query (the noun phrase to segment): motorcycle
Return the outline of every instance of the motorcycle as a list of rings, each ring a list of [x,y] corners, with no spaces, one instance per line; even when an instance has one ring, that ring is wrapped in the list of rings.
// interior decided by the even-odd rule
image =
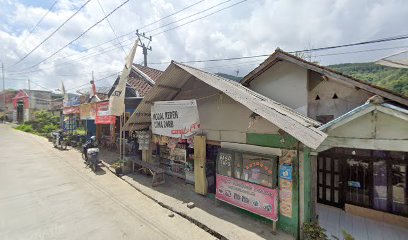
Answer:
[[[82,157],[85,161],[86,164],[90,166],[93,170],[94,171],[96,171],[99,163],[100,163],[99,156],[99,148],[98,148],[95,140],[91,138],[91,139],[86,142],[82,147],[83,147],[82,152]]]
[[[66,150],[67,148],[67,144],[64,138],[64,136],[62,132],[53,132],[52,134],[54,139],[53,142],[53,144],[54,148],[58,148],[62,150]]]

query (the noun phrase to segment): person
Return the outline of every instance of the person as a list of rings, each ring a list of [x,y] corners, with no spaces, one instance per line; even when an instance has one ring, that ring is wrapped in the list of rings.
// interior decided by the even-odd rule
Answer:
[[[87,155],[87,151],[89,148],[93,148],[98,147],[97,141],[95,136],[91,136],[88,140],[83,146],[83,152],[85,156],[86,161],[88,159]]]

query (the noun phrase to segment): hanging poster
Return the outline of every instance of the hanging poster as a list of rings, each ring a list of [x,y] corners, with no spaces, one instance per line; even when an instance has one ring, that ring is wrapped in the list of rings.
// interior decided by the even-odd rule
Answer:
[[[283,150],[282,155],[279,160],[280,165],[279,166],[279,211],[281,215],[291,218],[292,216],[292,202],[293,184],[292,179],[293,181],[293,168],[292,164],[297,154],[295,150]]]
[[[277,190],[251,183],[228,177],[217,174],[216,177],[216,198],[222,201],[229,203],[238,207],[246,210],[274,221],[278,221],[277,200]]]
[[[96,112],[95,123],[98,124],[115,124],[116,122],[116,116],[112,115],[110,115],[109,106],[109,102],[98,102],[96,108]]]
[[[96,103],[89,103],[85,104],[81,104],[79,107],[80,119],[83,120],[94,120],[96,115]]]
[[[63,113],[64,115],[77,114],[80,112],[79,109],[79,107],[77,106],[73,106],[75,107],[64,107],[63,109]]]
[[[152,130],[153,134],[172,137],[177,138],[187,139],[196,134],[199,130],[200,126],[199,117],[196,100],[180,100],[178,101],[165,101],[155,102],[151,108],[151,114]]]

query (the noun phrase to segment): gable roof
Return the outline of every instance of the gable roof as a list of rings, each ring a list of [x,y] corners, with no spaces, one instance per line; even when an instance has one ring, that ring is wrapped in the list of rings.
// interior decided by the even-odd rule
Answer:
[[[152,89],[139,105],[126,124],[125,129],[130,129],[130,125],[135,123],[137,129],[141,129],[150,125],[150,120],[151,103],[155,101],[166,100],[173,100],[177,95],[179,87],[193,77],[222,92],[234,100],[283,130],[294,137],[307,146],[316,149],[327,136],[327,135],[316,128],[321,124],[287,107],[253,91],[238,83],[198,69],[176,62],[172,62],[162,75],[158,79]]]
[[[163,72],[159,70],[137,64],[133,64],[131,73],[127,82],[126,86],[126,90],[125,97],[144,97],[148,91],[152,88],[158,78]],[[109,97],[117,85],[119,81],[120,77],[118,76],[109,92]]]
[[[241,81],[242,85],[248,86],[250,82],[259,76],[271,67],[276,63],[283,60],[297,65],[307,69],[312,70],[326,76],[334,79],[339,80],[352,85],[358,88],[365,90],[369,92],[383,97],[401,104],[408,106],[408,97],[402,95],[391,91],[387,89],[380,87],[374,85],[366,82],[341,73],[337,71],[331,69],[305,60],[289,53],[281,50],[278,47],[273,54],[269,56],[266,60],[253,70],[244,77]]]

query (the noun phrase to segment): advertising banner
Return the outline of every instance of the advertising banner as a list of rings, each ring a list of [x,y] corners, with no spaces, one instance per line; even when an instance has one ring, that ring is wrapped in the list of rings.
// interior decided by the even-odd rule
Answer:
[[[64,115],[77,114],[79,113],[79,107],[75,106],[77,107],[64,107],[63,109],[63,113]]]
[[[153,134],[172,137],[177,138],[187,139],[196,134],[199,130],[200,126],[199,117],[196,100],[180,100],[178,101],[165,101],[155,102],[151,109],[151,114],[152,130]]]
[[[87,104],[81,104],[79,108],[80,112],[80,119],[83,120],[94,120],[96,115],[96,103],[89,103]]]
[[[246,210],[274,221],[278,220],[278,208],[277,200],[278,202],[277,190],[265,187],[255,184],[247,182],[224,176],[217,174],[216,179],[216,198],[222,201],[229,203],[238,207]]]
[[[95,124],[115,124],[116,122],[116,116],[112,115],[110,115],[109,106],[109,102],[98,102],[96,106],[96,111]]]

